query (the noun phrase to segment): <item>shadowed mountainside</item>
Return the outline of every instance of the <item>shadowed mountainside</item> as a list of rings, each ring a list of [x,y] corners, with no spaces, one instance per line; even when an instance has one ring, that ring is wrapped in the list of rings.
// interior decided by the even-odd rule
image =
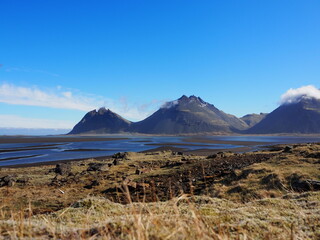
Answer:
[[[187,97],[188,96],[183,96],[175,101],[169,102],[149,117],[142,121],[132,124],[131,129],[132,132],[155,134],[169,134],[192,133],[221,132],[233,132],[247,128],[247,124],[243,121],[232,115],[224,113],[224,112],[216,108],[215,106],[204,101],[201,98],[193,96]]]
[[[227,114],[215,107],[215,106],[204,101],[201,98],[193,96],[183,96],[177,100],[170,102],[168,102],[157,111],[149,117],[139,122],[133,123],[112,112],[108,109],[102,108],[98,111],[94,110],[86,114],[82,120],[77,124],[69,134],[94,133],[104,134],[105,133],[121,133],[125,132],[132,133],[159,134],[182,134],[186,133],[190,134],[207,133],[229,133],[236,132],[247,129],[248,126],[245,122],[233,115]]]
[[[118,133],[123,132],[127,130],[131,124],[131,122],[123,118],[119,115],[111,111],[101,107],[98,111],[94,110],[87,113],[78,124],[75,125],[75,126],[69,134],[93,133],[101,133],[99,134],[108,133]]]
[[[284,104],[279,107],[275,110],[269,114],[260,122],[245,132],[250,133],[258,134],[279,133],[298,133],[305,134],[316,133],[320,133],[320,100],[311,98],[302,97],[299,101],[294,103],[288,104]]]
[[[269,114],[262,113],[258,114],[248,114],[239,119],[235,116],[224,112],[215,107],[215,106],[204,101],[200,97],[192,96],[188,97],[184,95],[180,98],[174,101],[168,102],[157,111],[147,118],[138,122],[131,122],[123,118],[119,115],[111,111],[101,107],[98,111],[94,110],[86,114],[83,118],[73,129],[69,134],[95,134],[118,133],[168,134],[170,135],[183,134],[218,134],[222,133],[265,134],[290,133],[299,134],[315,134],[320,133],[320,100],[303,96],[296,102],[282,105]]]

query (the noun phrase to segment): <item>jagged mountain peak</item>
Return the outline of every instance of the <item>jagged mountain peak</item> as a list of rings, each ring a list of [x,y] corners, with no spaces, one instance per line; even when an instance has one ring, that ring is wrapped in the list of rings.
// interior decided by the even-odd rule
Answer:
[[[180,102],[192,102],[197,101],[195,102],[205,103],[201,98],[194,95],[190,95],[188,98],[186,95],[184,95],[177,100]]]
[[[191,106],[191,104],[195,105],[199,105],[201,107],[205,107],[210,105],[212,106],[214,106],[210,104],[201,99],[201,98],[194,95],[192,95],[188,97],[185,95],[183,95],[183,96],[176,100],[167,102],[160,108],[162,108],[166,109],[167,108],[188,106]]]

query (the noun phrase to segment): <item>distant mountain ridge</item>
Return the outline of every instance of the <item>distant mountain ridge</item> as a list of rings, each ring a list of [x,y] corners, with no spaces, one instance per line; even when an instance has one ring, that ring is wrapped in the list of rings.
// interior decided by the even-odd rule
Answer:
[[[244,130],[248,128],[248,126],[245,122],[233,115],[227,114],[215,107],[215,106],[204,101],[200,97],[192,96],[188,97],[184,95],[182,97],[174,101],[168,102],[162,106],[159,110],[144,120],[137,122],[131,122],[125,119],[108,109],[102,108],[97,111],[95,110],[88,112],[83,118],[72,130],[69,134],[79,134],[90,133],[94,134],[101,133],[132,133],[155,134],[182,134],[213,133],[230,133]]]
[[[267,116],[267,113],[261,113],[259,114],[248,114],[240,118],[242,120],[250,127],[252,127],[258,123]]]
[[[320,133],[320,99],[304,97],[293,103],[282,105],[269,114],[262,113],[258,114],[249,114],[239,118],[233,115],[223,112],[211,104],[206,102],[199,97],[193,96],[188,97],[184,95],[181,98],[167,103],[150,116],[143,120],[138,122],[131,122],[125,119],[108,109],[102,108],[88,112],[72,130],[69,134],[109,134],[118,133],[163,134],[169,135],[186,134],[228,134],[232,133],[251,134],[298,133],[306,134],[311,133]]]

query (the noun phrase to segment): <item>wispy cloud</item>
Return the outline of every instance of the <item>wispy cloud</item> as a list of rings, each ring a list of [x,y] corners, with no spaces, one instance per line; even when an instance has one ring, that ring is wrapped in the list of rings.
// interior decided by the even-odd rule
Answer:
[[[28,87],[13,85],[15,84],[2,83],[4,84],[0,84],[0,102],[10,104],[17,105],[38,106],[52,108],[77,110],[86,112],[103,106],[112,110],[113,111],[130,120],[141,120],[148,116],[164,102],[162,101],[154,100],[143,105],[130,102],[127,98],[123,97],[118,100],[104,97],[96,95],[83,93],[77,90],[64,89],[61,85],[53,89],[46,89],[35,86]]]
[[[74,126],[74,122],[72,121],[61,120],[41,119],[24,117],[16,115],[0,115],[0,127],[3,128],[22,128],[43,129],[70,129]]]
[[[103,99],[96,99],[85,96],[81,94],[76,95],[72,95],[72,92],[68,91],[63,91],[62,89],[50,90],[42,90],[35,86],[31,87],[24,87],[18,86],[11,84],[4,83],[0,85],[0,102],[19,105],[38,106],[55,108],[66,109],[70,109],[84,111],[88,111],[98,107],[103,104]]]
[[[34,69],[26,67],[6,67],[3,69],[7,72],[18,72],[29,73],[33,73],[49,75],[55,77],[60,77],[60,75],[58,74],[43,70],[39,69]]]

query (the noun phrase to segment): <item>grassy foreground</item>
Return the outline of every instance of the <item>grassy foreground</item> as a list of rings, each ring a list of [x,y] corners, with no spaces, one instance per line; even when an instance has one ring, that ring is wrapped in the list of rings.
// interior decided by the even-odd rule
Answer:
[[[263,151],[243,154],[221,153],[207,157],[199,156],[187,156],[168,151],[152,153],[131,153],[119,154],[104,160],[91,159],[58,166],[45,166],[11,169],[2,167],[0,176],[0,239],[320,239],[320,144],[301,144],[290,146],[279,146]]]

